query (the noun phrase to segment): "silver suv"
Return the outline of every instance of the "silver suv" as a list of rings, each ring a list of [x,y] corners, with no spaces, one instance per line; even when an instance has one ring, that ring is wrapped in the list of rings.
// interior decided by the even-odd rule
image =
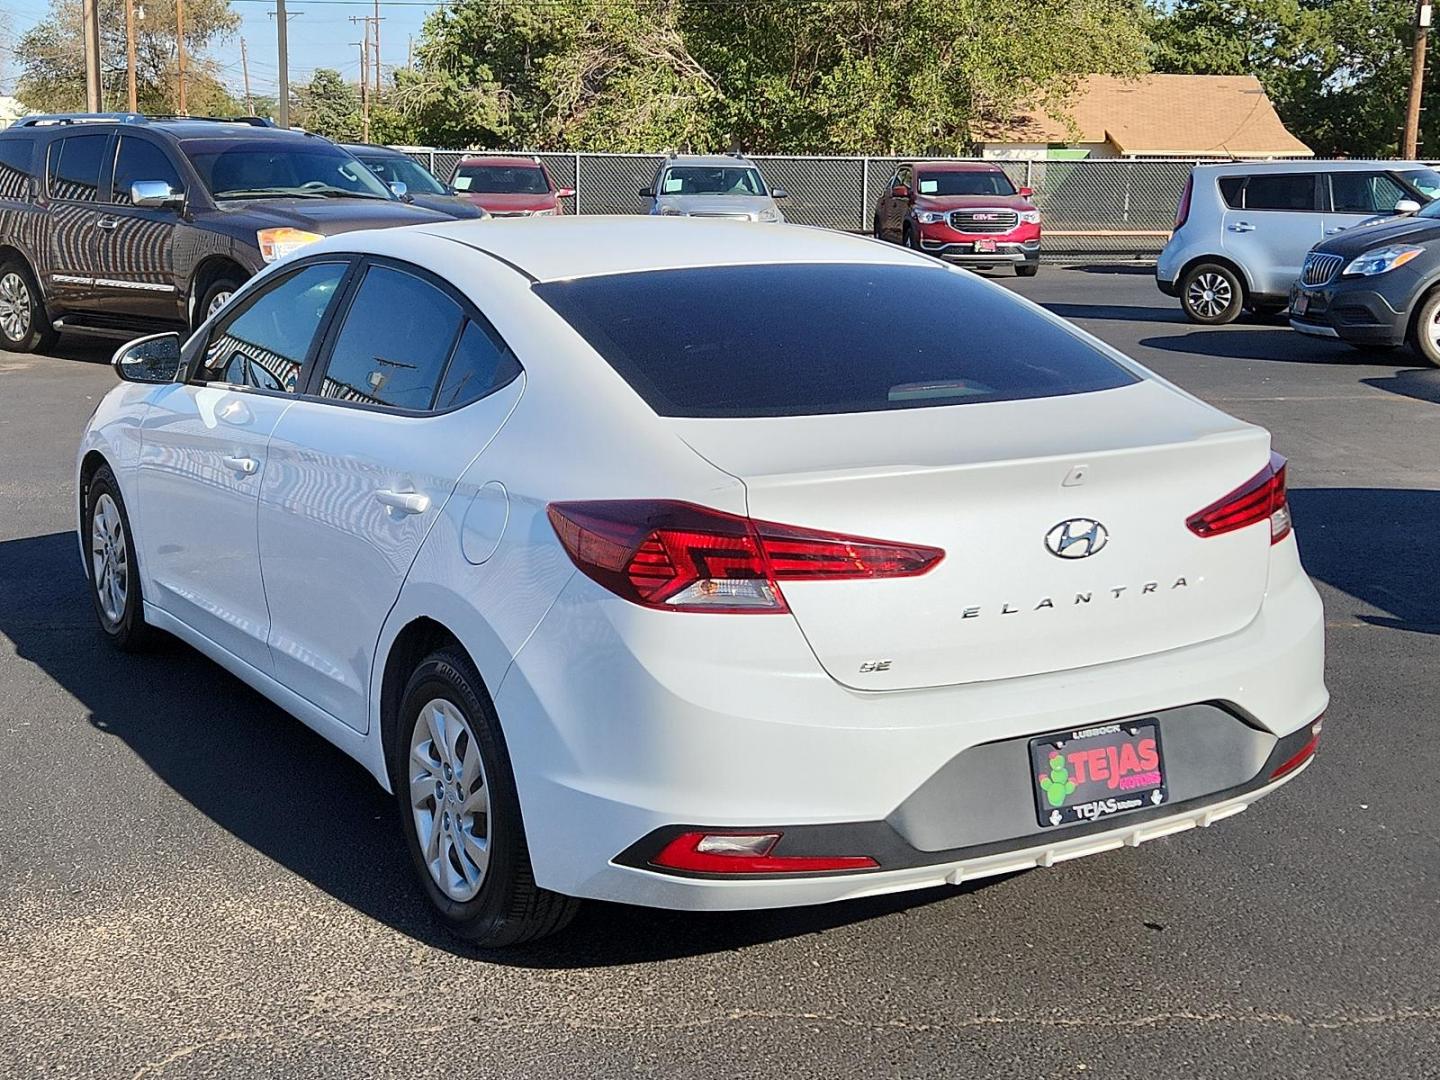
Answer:
[[[1156,265],[1157,286],[1168,295],[1178,297],[1188,320],[1213,325],[1232,322],[1244,308],[1262,315],[1282,311],[1308,251],[1327,237],[1380,215],[1413,212],[1440,194],[1440,174],[1422,163],[1387,161],[1275,161],[1196,166],[1192,171],[1181,196],[1173,233]]]
[[[642,196],[651,200],[649,211],[652,215],[726,218],[764,222],[781,222],[785,219],[774,200],[787,198],[785,190],[768,188],[757,166],[740,155],[682,156],[672,154],[661,163],[650,186],[642,190]]]

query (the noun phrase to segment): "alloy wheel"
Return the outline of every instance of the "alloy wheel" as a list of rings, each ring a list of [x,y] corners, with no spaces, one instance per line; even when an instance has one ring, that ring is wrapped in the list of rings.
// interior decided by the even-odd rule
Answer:
[[[1234,298],[1233,290],[1229,281],[1219,273],[1208,271],[1196,276],[1191,282],[1187,290],[1187,301],[1192,310],[1204,318],[1216,318],[1229,308]]]
[[[1440,306],[1438,306],[1425,327],[1425,332],[1435,354],[1440,356]]]
[[[206,311],[205,316],[207,320],[220,310],[230,298],[233,294],[233,291],[223,290],[214,294]]]
[[[479,746],[470,723],[457,706],[442,697],[427,702],[420,711],[411,739],[408,771],[410,802],[417,836],[424,861],[433,881],[448,898],[461,903],[473,899],[483,885],[489,861],[490,841],[490,789]]]
[[[102,493],[97,500],[92,516],[92,535],[91,546],[94,588],[101,609],[107,621],[113,625],[118,625],[124,616],[128,591],[128,553],[123,525],[118,507],[109,493]]]
[[[12,342],[22,342],[30,333],[32,306],[31,294],[24,280],[18,273],[11,271],[0,277],[0,331]]]

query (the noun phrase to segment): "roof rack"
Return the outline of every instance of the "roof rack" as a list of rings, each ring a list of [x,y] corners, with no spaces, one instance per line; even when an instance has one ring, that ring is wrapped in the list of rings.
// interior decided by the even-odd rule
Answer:
[[[158,120],[185,120],[207,122],[244,124],[259,127],[275,127],[273,120],[256,116],[216,117],[117,112],[113,113],[70,113],[38,114],[22,117],[13,126],[21,127],[63,126],[96,123],[133,124],[144,124]]]

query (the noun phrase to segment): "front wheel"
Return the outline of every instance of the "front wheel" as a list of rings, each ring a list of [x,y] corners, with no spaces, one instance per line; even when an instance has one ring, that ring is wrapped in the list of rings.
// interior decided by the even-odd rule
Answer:
[[[1192,322],[1204,325],[1221,325],[1230,323],[1238,316],[1244,305],[1244,288],[1236,273],[1228,267],[1218,263],[1202,263],[1186,273],[1181,282],[1180,297],[1185,316]]]
[[[1016,275],[1020,277],[1033,277],[1037,275],[1039,267],[1038,264],[1022,264],[1015,267]]]
[[[1440,367],[1440,288],[1431,292],[1423,301],[1417,314],[1411,335],[1411,341],[1417,353],[1426,361],[1432,365]]]
[[[108,465],[102,465],[91,478],[86,494],[87,575],[91,586],[91,597],[102,631],[122,651],[138,651],[150,643],[154,630],[144,621],[142,592],[134,554],[135,545],[123,499],[113,473]]]
[[[567,925],[578,908],[578,901],[538,887],[534,881],[514,777],[498,720],[482,681],[466,655],[454,648],[439,650],[423,660],[410,679],[402,699],[399,730],[393,749],[392,769],[407,846],[426,893],[450,929],[458,935],[490,947],[514,945],[553,933]]]
[[[208,287],[194,310],[192,330],[196,329],[224,306],[229,299],[240,287],[241,283],[230,277],[220,277]]]

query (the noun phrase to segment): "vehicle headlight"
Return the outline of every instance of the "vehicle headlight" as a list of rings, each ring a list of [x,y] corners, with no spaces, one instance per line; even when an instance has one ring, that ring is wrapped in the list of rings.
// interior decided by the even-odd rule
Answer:
[[[948,216],[948,212],[942,211],[926,211],[916,211],[916,217],[919,222],[923,224],[934,224],[944,222]]]
[[[1393,245],[1372,250],[1361,255],[1350,262],[1343,271],[1343,275],[1370,276],[1385,273],[1404,265],[1421,254],[1426,249],[1412,245]]]
[[[682,210],[672,206],[661,206],[658,211],[659,216],[686,216]]]
[[[780,211],[776,208],[771,207],[760,211],[757,216],[757,220],[761,222],[775,223],[782,222],[784,219]]]
[[[553,216],[557,213],[556,209],[552,208],[550,209],[539,209],[531,212],[531,216]]]
[[[278,227],[258,231],[256,235],[262,258],[268,264],[284,257],[305,246],[324,239],[323,235],[290,227]]]
[[[1019,222],[1025,224],[1039,224],[1041,219],[1040,211],[1032,209],[1019,212]]]

